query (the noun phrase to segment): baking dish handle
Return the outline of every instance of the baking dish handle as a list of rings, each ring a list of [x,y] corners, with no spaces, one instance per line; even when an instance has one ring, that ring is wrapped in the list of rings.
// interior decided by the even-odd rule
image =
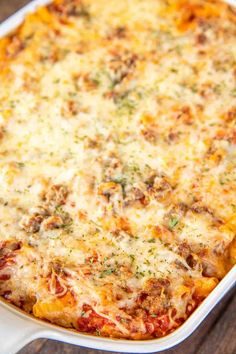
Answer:
[[[8,308],[7,305],[0,304],[0,354],[15,354],[22,348],[33,340],[41,337],[42,327],[36,324],[28,319],[22,315]]]

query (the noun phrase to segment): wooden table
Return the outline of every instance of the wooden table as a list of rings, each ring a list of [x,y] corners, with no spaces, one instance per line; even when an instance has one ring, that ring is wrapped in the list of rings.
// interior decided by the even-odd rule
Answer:
[[[227,297],[223,299],[207,318],[195,333],[181,344],[170,350],[165,351],[165,354],[236,354],[236,295],[231,292]],[[110,352],[97,351],[83,348],[50,340],[42,339],[33,342],[17,354],[105,354]],[[0,0],[0,22],[5,18],[28,2],[30,0]]]

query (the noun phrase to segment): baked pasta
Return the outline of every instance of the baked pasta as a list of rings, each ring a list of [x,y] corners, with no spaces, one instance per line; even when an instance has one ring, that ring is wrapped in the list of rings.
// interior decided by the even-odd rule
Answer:
[[[148,339],[164,336],[179,327],[214,288],[235,262],[236,256],[236,182],[236,13],[233,8],[217,0],[57,0],[27,16],[23,24],[14,32],[0,40],[0,293],[3,298],[38,318],[78,331],[100,336],[131,339]]]

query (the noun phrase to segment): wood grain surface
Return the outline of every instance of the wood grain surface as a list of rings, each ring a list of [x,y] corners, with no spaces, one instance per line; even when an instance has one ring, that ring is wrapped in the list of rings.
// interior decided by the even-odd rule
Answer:
[[[161,353],[159,354],[236,354],[236,294],[231,291],[218,305],[211,313],[203,323],[189,338],[179,345],[174,348]],[[109,352],[98,351],[75,346],[45,339],[41,339],[33,342],[19,352],[18,354],[105,354],[109,354]],[[0,22],[6,18],[24,5],[30,1],[28,0],[0,0]]]

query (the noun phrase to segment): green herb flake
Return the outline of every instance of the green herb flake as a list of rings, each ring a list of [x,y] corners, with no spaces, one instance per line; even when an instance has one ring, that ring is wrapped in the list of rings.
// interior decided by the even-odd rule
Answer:
[[[97,336],[100,336],[101,334],[100,330],[96,329],[96,332],[95,332]]]
[[[135,256],[132,254],[129,255],[133,263],[135,260]]]
[[[170,218],[170,219],[168,223],[168,226],[171,230],[175,228],[177,226],[179,222],[178,218],[174,217]]]
[[[26,165],[22,162],[17,162],[17,164],[19,168],[22,168]]]
[[[121,318],[120,321],[122,323],[128,323],[128,320],[125,318]]]
[[[110,275],[115,272],[115,269],[111,268],[107,268],[109,269],[105,269],[105,270],[101,272],[100,277],[100,278],[104,278],[105,276]]]
[[[154,318],[158,317],[157,316],[157,314],[151,314],[150,316]]]

